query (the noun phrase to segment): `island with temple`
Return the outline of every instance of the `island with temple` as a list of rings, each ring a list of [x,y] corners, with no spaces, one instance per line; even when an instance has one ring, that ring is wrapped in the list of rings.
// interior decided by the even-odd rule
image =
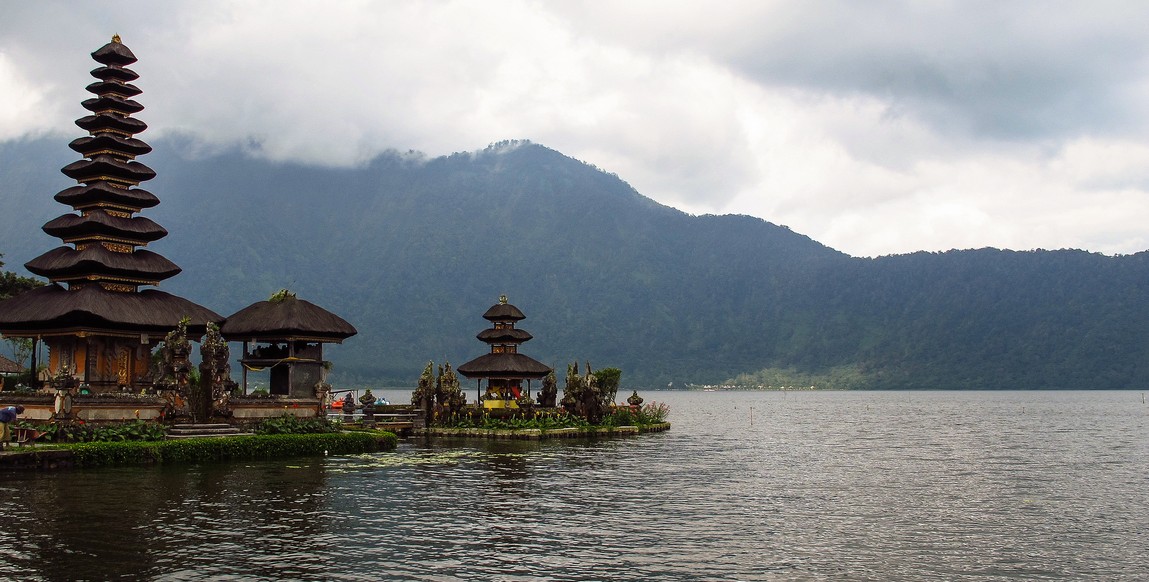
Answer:
[[[647,403],[635,392],[621,405],[615,402],[621,371],[609,368],[593,372],[588,362],[580,375],[578,362],[568,365],[562,400],[558,400],[557,380],[552,368],[518,351],[520,346],[534,336],[515,325],[527,317],[503,295],[481,316],[493,325],[476,336],[490,346],[489,352],[458,366],[458,373],[476,381],[476,402],[470,406],[451,365],[447,362],[434,374],[434,364],[429,362],[412,397],[412,404],[418,408],[424,427],[419,433],[432,436],[529,439],[657,432],[669,429],[666,405]],[[542,380],[538,393],[532,392],[532,380]]]
[[[155,288],[182,272],[179,266],[148,247],[168,236],[168,231],[143,213],[160,204],[160,197],[140,187],[157,173],[138,159],[153,149],[137,136],[149,127],[135,116],[144,110],[132,65],[137,58],[117,35],[90,55],[97,64],[86,90],[94,96],[80,103],[89,113],[75,122],[86,133],[68,146],[83,157],[60,171],[75,183],[53,197],[70,210],[43,225],[42,230],[62,243],[24,264],[27,270],[48,282],[0,302],[0,336],[30,345],[31,367],[6,371],[7,385],[0,393],[0,405],[21,405],[17,437],[32,442],[145,438],[204,438],[256,432],[285,433],[388,429],[405,434],[538,438],[544,435],[622,434],[667,428],[665,407],[644,403],[636,392],[621,405],[615,402],[620,370],[580,371],[577,363],[568,366],[564,395],[560,402],[554,369],[518,351],[532,334],[516,326],[526,315],[503,296],[482,315],[492,325],[477,336],[490,350],[458,367],[458,373],[476,381],[475,401],[470,405],[449,362],[437,368],[429,362],[408,405],[383,404],[370,394],[332,388],[327,376],[333,363],[324,359],[323,344],[340,343],[358,333],[354,326],[343,318],[284,289],[225,318],[209,308]],[[232,343],[239,343],[240,382],[232,379]],[[266,374],[267,387],[249,388],[251,374]],[[192,346],[198,344],[198,364]]]

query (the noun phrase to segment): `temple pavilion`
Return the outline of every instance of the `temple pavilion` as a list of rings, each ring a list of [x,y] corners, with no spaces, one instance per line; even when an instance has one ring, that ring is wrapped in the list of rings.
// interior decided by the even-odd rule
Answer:
[[[269,393],[296,398],[321,398],[325,395],[318,385],[325,384],[327,364],[323,358],[323,343],[339,343],[357,333],[356,329],[342,318],[283,289],[268,300],[255,303],[228,317],[220,332],[226,340],[243,342],[243,355],[240,362],[243,367],[243,388],[247,392],[248,371],[269,370]]]
[[[517,408],[516,400],[523,395],[522,382],[527,381],[526,396],[530,397],[530,380],[544,378],[552,369],[532,358],[518,352],[518,346],[534,337],[529,332],[515,327],[517,322],[526,318],[521,310],[508,302],[508,298],[504,295],[499,297],[499,302],[488,309],[481,317],[493,323],[493,327],[484,330],[475,337],[490,345],[490,352],[457,367],[457,371],[469,379],[476,379],[481,400],[486,408]],[[482,382],[485,378],[488,385],[485,397],[482,396]]]
[[[0,332],[6,336],[32,338],[48,347],[47,373],[52,377],[71,376],[95,392],[151,386],[149,364],[153,347],[186,316],[191,335],[203,335],[206,323],[223,321],[217,313],[183,298],[150,288],[182,271],[164,256],[143,248],[167,235],[166,229],[138,213],[159,203],[157,196],[137,186],[155,176],[155,172],[135,159],[151,151],[151,146],[134,137],[148,126],[132,116],[144,108],[133,98],[142,92],[132,82],[139,76],[127,66],[138,60],[117,36],[90,56],[101,65],[90,73],[96,80],[86,88],[96,96],[81,103],[91,114],[75,121],[87,134],[68,145],[85,158],[64,167],[61,172],[79,184],[57,193],[54,199],[74,210],[44,224],[43,231],[64,243],[25,264],[26,270],[49,279],[50,284],[0,302]]]

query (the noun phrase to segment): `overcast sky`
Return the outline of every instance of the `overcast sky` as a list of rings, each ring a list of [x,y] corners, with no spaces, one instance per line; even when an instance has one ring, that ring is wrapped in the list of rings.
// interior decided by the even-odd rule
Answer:
[[[357,165],[386,149],[417,150],[432,156],[479,149],[503,139],[529,139],[619,175],[647,197],[692,213],[757,215],[858,257],[953,248],[1079,248],[1113,254],[1149,249],[1149,4],[1144,2],[868,1],[459,1],[323,1],[69,2],[0,0],[0,141],[51,134],[72,140],[94,63],[88,55],[118,33],[136,55],[147,141],[174,132],[190,134],[205,148],[241,143],[252,155],[327,165]]]

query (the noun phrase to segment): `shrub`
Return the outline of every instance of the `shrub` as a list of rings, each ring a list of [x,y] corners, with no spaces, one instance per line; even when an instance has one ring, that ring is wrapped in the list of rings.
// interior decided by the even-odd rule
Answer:
[[[602,419],[601,425],[610,427],[625,426],[645,426],[664,422],[669,413],[669,406],[664,403],[651,402],[637,409],[626,407],[618,407]]]
[[[93,428],[91,440],[99,442],[107,441],[111,442],[118,441],[156,441],[163,440],[166,436],[166,427],[156,422],[137,420]]]
[[[639,424],[655,424],[664,422],[669,413],[669,406],[664,403],[651,402],[641,407],[638,416],[639,420]]]
[[[586,419],[559,409],[524,410],[497,409],[489,411],[465,411],[440,419],[439,426],[451,428],[474,428],[504,430],[536,429],[547,430],[576,427],[586,428],[590,426]]]
[[[632,412],[630,408],[623,407],[615,409],[609,414],[604,417],[601,424],[604,426],[614,427],[621,426],[634,426],[639,424],[638,419],[638,415]]]
[[[38,424],[24,421],[16,425],[27,428],[32,428],[45,433],[44,440],[52,442],[68,443],[91,442],[140,441],[152,441],[163,440],[166,435],[166,427],[162,424],[137,419],[127,422],[98,426],[85,423],[81,421],[73,422]]]
[[[374,433],[344,433],[301,435],[262,435],[216,438],[202,438],[151,442],[137,441],[82,443],[70,446],[76,465],[87,467],[148,464],[196,463],[219,461],[287,458],[299,456],[315,456],[327,454],[350,454],[394,449],[397,445],[397,435],[382,432]]]
[[[319,417],[313,418],[301,418],[290,415],[283,415],[279,417],[266,419],[259,424],[253,431],[257,434],[263,435],[280,434],[316,434],[337,432],[341,429],[339,423],[328,419]]]

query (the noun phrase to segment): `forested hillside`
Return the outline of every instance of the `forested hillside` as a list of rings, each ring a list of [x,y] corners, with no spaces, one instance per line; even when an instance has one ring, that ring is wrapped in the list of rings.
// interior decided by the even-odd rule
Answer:
[[[479,152],[427,159],[417,154],[384,154],[362,169],[326,169],[256,161],[230,151],[191,158],[179,140],[158,140],[144,161],[159,173],[147,186],[163,203],[145,213],[172,232],[153,247],[185,269],[162,287],[227,315],[284,287],[351,320],[361,333],[330,353],[342,380],[413,383],[426,360],[462,362],[486,351],[474,335],[488,324],[479,316],[504,293],[529,316],[519,325],[536,336],[522,351],[559,368],[575,358],[622,369],[624,388],[713,382],[764,369],[814,374],[849,368],[852,387],[913,388],[1145,388],[1149,379],[1149,253],[1114,258],[1077,251],[957,251],[862,259],[849,257],[786,228],[745,216],[690,216],[644,198],[617,177],[533,143],[503,143]],[[57,170],[76,158],[62,140],[0,144],[0,248],[11,269],[59,243],[38,230],[41,224],[67,210],[51,197],[69,183]]]

